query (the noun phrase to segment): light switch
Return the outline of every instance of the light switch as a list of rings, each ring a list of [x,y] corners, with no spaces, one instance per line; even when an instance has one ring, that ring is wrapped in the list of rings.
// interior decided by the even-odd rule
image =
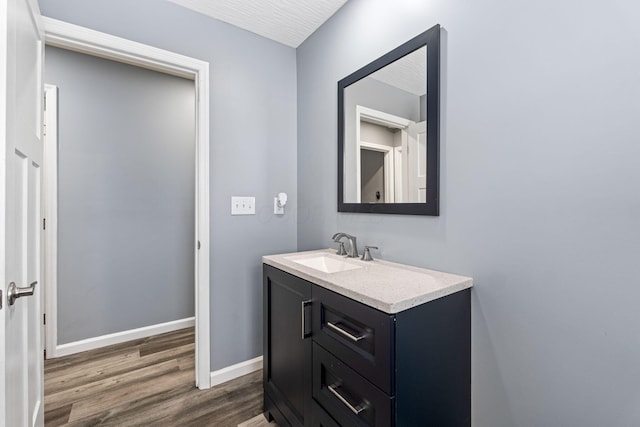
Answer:
[[[231,203],[231,215],[255,215],[255,197],[246,197],[232,196]]]

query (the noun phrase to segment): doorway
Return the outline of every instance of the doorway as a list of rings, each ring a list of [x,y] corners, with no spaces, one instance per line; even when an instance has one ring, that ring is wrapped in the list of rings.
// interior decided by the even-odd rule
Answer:
[[[108,35],[44,17],[46,43],[50,46],[59,47],[180,77],[192,80],[195,87],[195,173],[195,217],[193,246],[194,264],[196,366],[195,367],[196,385],[202,389],[211,387],[210,376],[209,297],[209,139],[208,63]],[[50,228],[46,231],[55,229],[54,221],[56,217],[53,211],[54,201],[47,197],[45,217]],[[55,256],[57,248],[54,238],[54,244],[45,243],[45,262]],[[45,272],[45,286],[55,285],[55,270],[47,268]],[[53,298],[47,298],[47,312],[55,305]],[[114,298],[127,296],[119,295]],[[45,231],[45,240],[48,235]]]
[[[392,203],[393,194],[390,190],[394,184],[393,181],[393,149],[389,147],[373,147],[371,143],[368,147],[360,143],[361,202],[362,203]]]
[[[420,203],[426,201],[426,121],[417,122],[384,112],[356,105],[356,199],[358,203]]]

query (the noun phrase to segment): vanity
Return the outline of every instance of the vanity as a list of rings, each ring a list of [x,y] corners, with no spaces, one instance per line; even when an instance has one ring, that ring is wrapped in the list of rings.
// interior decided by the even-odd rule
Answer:
[[[366,261],[336,255],[334,249],[263,256],[264,370],[264,415],[282,426],[471,426],[471,371],[470,278],[380,260]]]
[[[355,237],[339,231],[333,236],[341,256],[331,249],[267,256],[263,257],[263,353],[264,415],[281,426],[367,427],[412,426],[454,427],[471,425],[471,319],[470,297],[471,278],[373,259],[366,249],[360,261]],[[439,216],[440,84],[440,25],[435,25],[337,82],[338,145],[337,212]],[[349,250],[345,248],[341,238],[348,238]]]

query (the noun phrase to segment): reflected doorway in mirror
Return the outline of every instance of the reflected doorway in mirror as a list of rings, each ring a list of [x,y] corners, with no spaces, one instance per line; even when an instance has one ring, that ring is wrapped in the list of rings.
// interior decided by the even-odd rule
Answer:
[[[426,121],[416,123],[408,119],[358,105],[356,109],[356,159],[355,186],[357,203],[424,203],[426,199]]]

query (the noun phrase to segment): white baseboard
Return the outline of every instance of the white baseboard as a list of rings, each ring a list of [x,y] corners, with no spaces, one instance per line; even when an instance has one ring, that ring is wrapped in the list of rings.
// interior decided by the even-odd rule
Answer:
[[[263,355],[255,358],[211,372],[211,385],[212,387],[226,382],[258,370],[263,368]]]
[[[95,349],[111,345],[173,331],[195,326],[195,317],[186,318],[144,327],[120,332],[91,338],[60,345],[57,345],[54,352],[47,352],[47,358],[55,358]]]

